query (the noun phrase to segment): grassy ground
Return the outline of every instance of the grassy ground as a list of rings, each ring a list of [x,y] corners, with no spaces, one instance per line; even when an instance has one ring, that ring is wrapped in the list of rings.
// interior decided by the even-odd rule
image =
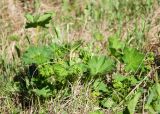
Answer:
[[[118,114],[118,110],[123,110],[126,105],[125,104],[122,98],[119,102],[118,100],[116,105],[112,107],[106,107],[99,105],[99,98],[93,96],[92,80],[82,85],[81,79],[76,80],[73,84],[69,85],[70,93],[67,97],[64,94],[64,89],[60,90],[54,97],[50,97],[43,101],[38,100],[38,102],[29,104],[29,108],[23,107],[19,98],[18,88],[14,81],[14,77],[21,72],[23,72],[20,76],[26,75],[25,69],[26,67],[23,62],[22,59],[25,52],[30,46],[35,46],[41,47],[44,45],[49,45],[53,43],[61,44],[62,46],[66,43],[75,42],[78,40],[83,40],[82,49],[87,50],[86,53],[90,56],[94,55],[95,52],[98,55],[107,55],[108,38],[113,37],[114,35],[118,36],[119,40],[132,47],[133,47],[142,52],[147,56],[147,54],[153,52],[153,57],[159,58],[159,37],[160,27],[159,23],[160,17],[159,18],[160,13],[159,0],[82,0],[40,0],[25,0],[27,1],[19,0],[1,0],[0,3],[0,85],[0,111],[2,114],[19,113],[39,113],[43,114],[47,113],[52,114],[88,114],[88,113],[96,110],[100,110],[107,114],[114,113]],[[42,14],[48,11],[54,12],[49,28],[31,28],[27,29],[25,28],[26,20],[24,15],[28,13],[37,14]],[[144,89],[146,86],[149,93],[149,88],[146,84],[152,85],[156,82],[152,77],[156,77],[155,63],[147,65],[149,66],[149,70],[147,70],[141,74],[136,72],[132,73],[125,70],[123,65],[121,65],[121,61],[116,58],[119,64],[118,63],[115,70],[109,74],[104,74],[111,76],[115,73],[119,73],[125,76],[132,74],[140,76],[140,81],[143,81],[144,77],[140,75],[146,75],[151,78],[143,83]],[[143,107],[144,103],[149,95],[145,93],[139,104],[137,105],[143,108],[136,108],[137,113],[141,113],[145,114],[149,111]],[[126,96],[136,89],[139,84],[138,82],[137,84],[125,93]],[[78,54],[82,52],[77,50],[77,53],[71,53],[70,51],[70,59],[71,59]],[[102,114],[97,112],[90,114]],[[113,78],[107,78],[109,81]],[[107,82],[108,85],[111,82]]]

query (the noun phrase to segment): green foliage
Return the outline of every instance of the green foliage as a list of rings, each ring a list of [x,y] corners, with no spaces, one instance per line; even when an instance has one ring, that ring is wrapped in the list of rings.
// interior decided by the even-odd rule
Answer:
[[[62,82],[60,83],[65,83],[66,79],[69,74],[68,69],[67,70],[68,66],[65,64],[55,64],[54,67],[54,71],[56,75],[56,77],[55,77],[57,81]]]
[[[111,54],[117,58],[121,60],[123,54],[124,46],[125,48],[125,43],[120,41],[120,39],[116,36],[118,35],[115,35],[109,38],[109,46],[108,46],[110,53]]]
[[[49,62],[50,58],[51,60],[53,55],[52,51],[50,51],[48,47],[45,46],[39,47],[32,46],[28,48],[28,49],[24,54],[22,58],[22,59],[24,63],[30,65],[28,64],[33,64],[34,63],[40,65],[38,64],[42,64],[48,62]]]
[[[137,79],[133,76],[124,76],[119,74],[115,74],[113,77],[114,81],[113,79],[113,87],[118,90],[119,89],[120,90],[124,90],[122,89],[126,90],[130,88],[127,87],[132,86],[133,86],[137,84],[138,83]]]
[[[25,17],[27,21],[26,26],[24,27],[29,28],[36,28],[38,26],[44,27],[44,28],[48,27],[48,25],[51,19],[52,19],[53,13],[51,12],[47,12],[41,15],[35,15],[29,14],[29,13],[25,15]]]
[[[160,104],[160,93],[159,95],[160,87],[159,89],[160,85],[159,83],[157,83],[155,84],[151,87],[149,88],[150,92],[150,94],[149,94],[147,102],[145,108],[148,109],[151,114],[158,113],[160,113],[160,108],[159,110]]]
[[[94,82],[93,86],[95,91],[99,91],[106,92],[108,91],[107,86],[102,80],[98,79]]]
[[[133,32],[129,33],[127,24],[135,21],[137,16],[140,15],[140,17],[150,10],[152,6],[152,0],[146,0],[141,1],[135,0],[124,0],[122,1],[118,0],[114,1],[112,0],[82,1],[84,2],[82,6],[73,0],[62,0],[62,12],[60,12],[63,16],[56,15],[61,19],[56,19],[51,23],[53,28],[49,31],[41,31],[42,33],[49,34],[49,38],[47,47],[42,40],[41,45],[37,44],[36,46],[31,46],[23,53],[22,60],[23,69],[15,77],[13,85],[14,88],[10,87],[10,91],[18,96],[22,96],[23,103],[29,104],[33,103],[35,106],[44,103],[50,99],[58,99],[60,104],[68,100],[74,92],[72,89],[78,80],[80,85],[86,86],[91,88],[91,96],[102,109],[117,111],[127,109],[132,114],[142,110],[141,106],[142,100],[145,105],[145,109],[152,113],[159,113],[160,101],[160,87],[159,83],[153,84],[153,80],[149,78],[144,81],[143,78],[149,75],[154,63],[154,54],[146,55],[140,50],[139,45],[143,43],[145,36],[145,21],[141,24],[142,28],[136,24],[133,28]],[[37,28],[36,38],[42,37],[39,31],[39,28],[47,28],[54,14],[55,13],[48,12],[41,14],[31,14],[27,13],[25,16],[26,20],[26,28]],[[69,41],[71,32],[83,31],[85,30],[89,30],[94,40],[87,43],[81,40],[75,41]],[[103,23],[107,24],[105,30],[109,28],[111,33],[117,33],[114,35],[109,37],[108,41],[105,40],[105,33],[102,32],[104,28],[102,25]],[[137,92],[139,88],[144,88],[145,90],[144,94],[146,98],[144,102],[140,92]],[[9,37],[11,41],[19,41],[20,39],[13,35]],[[91,114],[103,114],[103,112],[99,110],[88,113]],[[134,42],[138,44],[137,48],[133,48]],[[17,53],[20,52],[19,48],[16,44]],[[124,34],[126,27],[127,29],[127,35]],[[66,43],[66,38],[68,38],[69,43]],[[106,48],[106,41],[108,42],[107,49]],[[125,35],[128,39],[123,38]],[[40,113],[48,113],[43,111]],[[78,98],[80,93],[77,94]],[[60,99],[58,98],[66,98],[64,99]],[[109,51],[109,53],[105,51]]]
[[[54,69],[52,65],[48,64],[44,65],[43,64],[40,68],[39,66],[39,71],[40,75],[44,76],[45,77],[49,77],[53,75],[54,73]]]
[[[143,54],[137,50],[133,48],[126,48],[125,47],[124,52],[123,60],[126,65],[125,67],[126,71],[130,71],[135,72],[138,70],[143,70],[144,68],[144,63],[143,62],[144,58],[144,54]]]
[[[107,83],[103,80],[102,79],[98,79],[94,82],[93,87],[93,96],[97,98],[99,102],[99,103],[103,108],[112,109],[122,100],[126,98],[124,97],[127,96],[128,92],[131,91],[132,87],[137,86],[135,85],[139,83],[139,81],[135,78],[137,77],[131,76],[124,76],[120,74],[114,74],[111,82]]]
[[[35,68],[34,72],[30,73],[33,77],[27,76],[25,79],[26,86],[21,84],[17,87],[22,88],[19,90],[27,91],[28,95],[27,97],[34,95],[41,98],[46,99],[46,98],[55,97],[60,90],[65,91],[64,96],[70,95],[71,89],[69,85],[75,83],[79,78],[82,84],[87,84],[91,79],[95,82],[91,85],[92,89],[92,93],[93,97],[97,99],[97,101],[101,107],[106,108],[111,110],[118,105],[120,101],[124,100],[125,98],[132,89],[134,87],[139,83],[141,79],[136,76],[132,75],[132,73],[139,69],[145,73],[143,58],[144,60],[144,54],[137,50],[131,47],[124,45],[124,42],[119,41],[116,37],[112,37],[109,41],[109,46],[110,54],[113,58],[109,56],[101,55],[95,56],[94,51],[89,52],[88,50],[82,48],[83,42],[79,41],[73,43],[69,43],[59,44],[53,43],[48,46],[43,46],[39,47],[35,46],[29,47],[22,57],[23,62],[29,66],[35,64]],[[135,109],[139,100],[140,93],[134,94],[133,99],[129,100],[127,106],[130,113],[135,112]],[[125,72],[131,72],[130,76],[125,76],[118,72],[114,74],[113,72],[116,68],[116,60],[120,60],[120,63],[125,65]],[[112,78],[110,82],[107,82],[106,79],[109,74],[112,74]],[[76,53],[76,55],[72,56],[73,53]],[[149,103],[148,107],[151,107]]]
[[[134,114],[135,113],[135,109],[139,99],[141,95],[141,92],[137,92],[137,94],[136,92],[133,98],[133,99],[130,100],[127,105],[128,109],[130,113],[130,114]]]
[[[115,104],[115,102],[110,98],[106,98],[101,101],[102,106],[109,109],[113,107]]]
[[[90,71],[90,74],[94,76],[94,75],[103,74],[109,72],[110,72],[114,69],[115,65],[115,62],[111,59],[109,57],[103,56],[94,56],[89,60],[88,65],[88,67]]]
[[[80,78],[79,76],[83,75],[84,72],[88,72],[88,68],[85,66],[88,66],[83,63],[83,57],[79,58],[81,56],[76,56],[71,59],[70,54],[71,52],[80,51],[79,49],[82,43],[78,41],[72,44],[63,44],[59,45],[54,43],[48,46],[39,46],[41,47],[33,46],[29,47],[27,51],[23,54],[22,59],[23,63],[29,67],[26,72],[26,76],[25,77],[21,77],[24,81],[22,82],[19,80],[16,81],[17,85],[17,89],[18,87],[20,92],[21,91],[28,93],[24,97],[33,99],[30,97],[35,95],[41,98],[41,99],[45,99],[50,97],[54,97],[60,90],[64,90],[67,89],[68,94],[71,88],[68,88],[69,85],[74,83],[74,82]]]
[[[34,21],[34,17],[30,14],[26,14],[25,17],[29,23],[30,22],[33,23]]]
[[[109,40],[109,48],[108,46],[111,55],[115,56],[117,58],[123,63],[125,64],[125,70],[129,72],[132,71],[130,72],[135,72],[140,70],[144,70],[144,62],[143,62],[145,58],[145,55],[138,50],[129,46],[125,46],[125,42],[120,41],[118,38],[119,37],[114,36],[112,37],[110,37]]]

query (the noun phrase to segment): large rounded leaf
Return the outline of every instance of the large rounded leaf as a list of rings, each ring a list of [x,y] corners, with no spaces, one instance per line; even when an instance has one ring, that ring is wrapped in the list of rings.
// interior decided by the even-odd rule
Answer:
[[[109,57],[103,56],[94,56],[89,60],[88,65],[88,67],[90,71],[91,76],[92,75],[103,74],[109,72],[113,70],[115,66],[115,62],[111,59]]]

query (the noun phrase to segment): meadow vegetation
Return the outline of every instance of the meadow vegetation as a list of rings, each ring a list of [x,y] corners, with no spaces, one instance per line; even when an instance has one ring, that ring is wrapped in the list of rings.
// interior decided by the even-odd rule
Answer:
[[[142,114],[156,114],[160,113],[160,62],[160,44],[159,40],[160,26],[160,0],[25,0],[0,0],[0,88],[0,113],[5,114],[54,114]]]

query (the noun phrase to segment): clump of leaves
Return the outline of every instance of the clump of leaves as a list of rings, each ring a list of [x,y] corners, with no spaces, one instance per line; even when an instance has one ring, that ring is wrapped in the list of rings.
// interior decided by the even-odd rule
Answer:
[[[122,101],[129,92],[130,90],[131,92],[132,87],[137,86],[135,85],[139,82],[135,77],[131,76],[124,76],[120,74],[114,74],[112,80],[112,82],[108,82],[107,84],[104,80],[97,79],[94,83],[93,86],[93,96],[98,98],[98,100],[101,106],[108,109],[112,109]]]
[[[55,43],[48,46],[43,46],[37,47],[39,46],[33,46],[29,47],[22,57],[22,60],[25,65],[30,67],[26,70],[26,75],[22,77],[21,77],[23,81],[22,83],[19,79],[17,85],[20,91],[27,93],[24,97],[27,98],[31,98],[31,96],[37,96],[41,98],[41,99],[45,99],[49,97],[53,97],[57,94],[56,93],[63,89],[68,91],[70,90],[69,85],[72,84],[83,75],[83,73],[88,71],[86,66],[83,62],[83,58],[78,58],[81,56],[76,56],[71,58],[70,52],[81,51],[77,49],[79,49],[81,45],[81,42],[75,42],[77,43],[69,44],[55,44]]]
[[[25,15],[25,17],[27,21],[26,26],[24,27],[29,28],[36,28],[38,26],[44,27],[44,28],[48,27],[48,25],[50,21],[51,20],[54,13],[50,12],[45,12],[44,14],[40,15],[39,14],[35,15],[29,14],[29,13]]]
[[[114,36],[109,38],[109,48],[108,46],[111,55],[117,58],[121,63],[125,64],[125,70],[128,72],[135,72],[140,70],[143,71],[144,69],[144,63],[145,55],[138,50],[130,46],[124,44],[126,43],[121,41],[120,40],[116,35]]]
[[[116,37],[111,37],[109,40],[109,45],[108,49],[110,52],[110,56],[101,54],[97,55],[93,50],[88,50],[88,47],[82,49],[83,42],[79,41],[72,43],[68,43],[58,44],[54,43],[47,46],[39,46],[41,47],[33,46],[29,47],[22,57],[22,60],[25,65],[29,66],[28,71],[32,70],[32,74],[27,72],[23,80],[23,85],[20,81],[17,85],[20,89],[20,91],[27,93],[26,98],[31,98],[31,96],[35,96],[44,100],[51,97],[56,97],[56,95],[60,90],[64,91],[64,96],[69,95],[71,91],[71,87],[70,85],[75,83],[79,78],[82,84],[88,84],[89,81],[93,81],[92,88],[92,94],[102,108],[113,110],[123,99],[125,104],[121,104],[132,114],[136,112],[136,107],[140,101],[141,96],[141,92],[136,92],[137,86],[141,81],[141,73],[146,76],[147,72],[145,69],[145,62],[144,64],[145,55],[139,50],[127,45]],[[158,109],[154,104],[158,105],[159,102],[158,97],[159,92],[157,88],[160,86],[159,85],[153,86],[154,89],[150,92],[149,99],[146,108],[153,112],[154,109],[155,113]],[[119,71],[115,71],[117,62],[117,61],[124,65],[124,69],[123,72]],[[126,99],[126,96],[136,87],[135,91],[134,90],[132,99]]]

